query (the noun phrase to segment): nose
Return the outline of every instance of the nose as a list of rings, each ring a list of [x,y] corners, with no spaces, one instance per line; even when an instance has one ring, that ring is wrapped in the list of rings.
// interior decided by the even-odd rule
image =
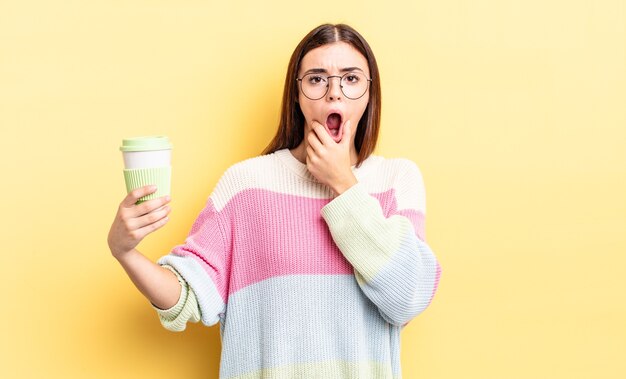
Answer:
[[[327,94],[327,99],[330,101],[338,100],[340,99],[342,94],[341,85],[341,77],[339,76],[329,76],[328,79],[328,84],[329,88]],[[335,79],[337,80],[332,80]]]

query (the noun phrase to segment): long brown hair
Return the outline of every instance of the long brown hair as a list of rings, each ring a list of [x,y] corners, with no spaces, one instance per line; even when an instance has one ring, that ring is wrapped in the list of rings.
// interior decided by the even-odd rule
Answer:
[[[377,142],[380,124],[381,102],[380,76],[374,55],[369,45],[361,35],[350,26],[343,24],[323,24],[314,29],[305,36],[295,49],[290,59],[285,82],[281,110],[280,123],[276,134],[262,154],[268,154],[284,148],[293,149],[301,143],[304,137],[304,127],[305,119],[298,102],[298,88],[296,80],[302,58],[311,50],[326,44],[342,41],[350,44],[366,58],[368,63],[371,79],[368,104],[360,120],[355,137],[355,148],[358,154],[357,167],[373,152]]]

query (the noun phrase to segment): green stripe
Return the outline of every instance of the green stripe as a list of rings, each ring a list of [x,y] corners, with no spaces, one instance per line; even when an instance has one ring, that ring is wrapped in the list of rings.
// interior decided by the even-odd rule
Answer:
[[[413,227],[409,220],[401,216],[393,216],[387,219],[383,215],[379,201],[367,193],[361,184],[356,184],[322,208],[322,215],[328,225],[334,240],[348,261],[354,266],[365,281],[370,282],[384,267],[388,265],[401,246],[402,237],[408,235],[413,232]]]

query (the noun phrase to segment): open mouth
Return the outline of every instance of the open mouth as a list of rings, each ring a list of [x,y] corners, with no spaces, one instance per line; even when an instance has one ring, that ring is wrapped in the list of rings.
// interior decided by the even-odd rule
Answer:
[[[339,142],[341,140],[342,132],[341,134],[342,122],[342,118],[340,114],[336,113],[331,113],[326,120],[326,126],[329,134],[335,142]]]

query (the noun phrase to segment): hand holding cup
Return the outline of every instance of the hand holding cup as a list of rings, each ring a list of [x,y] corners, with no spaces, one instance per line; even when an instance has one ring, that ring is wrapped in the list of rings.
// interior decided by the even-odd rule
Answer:
[[[165,225],[169,219],[168,215],[172,211],[168,204],[171,200],[169,195],[146,201],[140,204],[136,204],[138,199],[158,191],[154,186],[144,186],[131,191],[120,204],[113,223],[110,229],[107,242],[114,257],[118,258],[136,247],[144,237]]]

